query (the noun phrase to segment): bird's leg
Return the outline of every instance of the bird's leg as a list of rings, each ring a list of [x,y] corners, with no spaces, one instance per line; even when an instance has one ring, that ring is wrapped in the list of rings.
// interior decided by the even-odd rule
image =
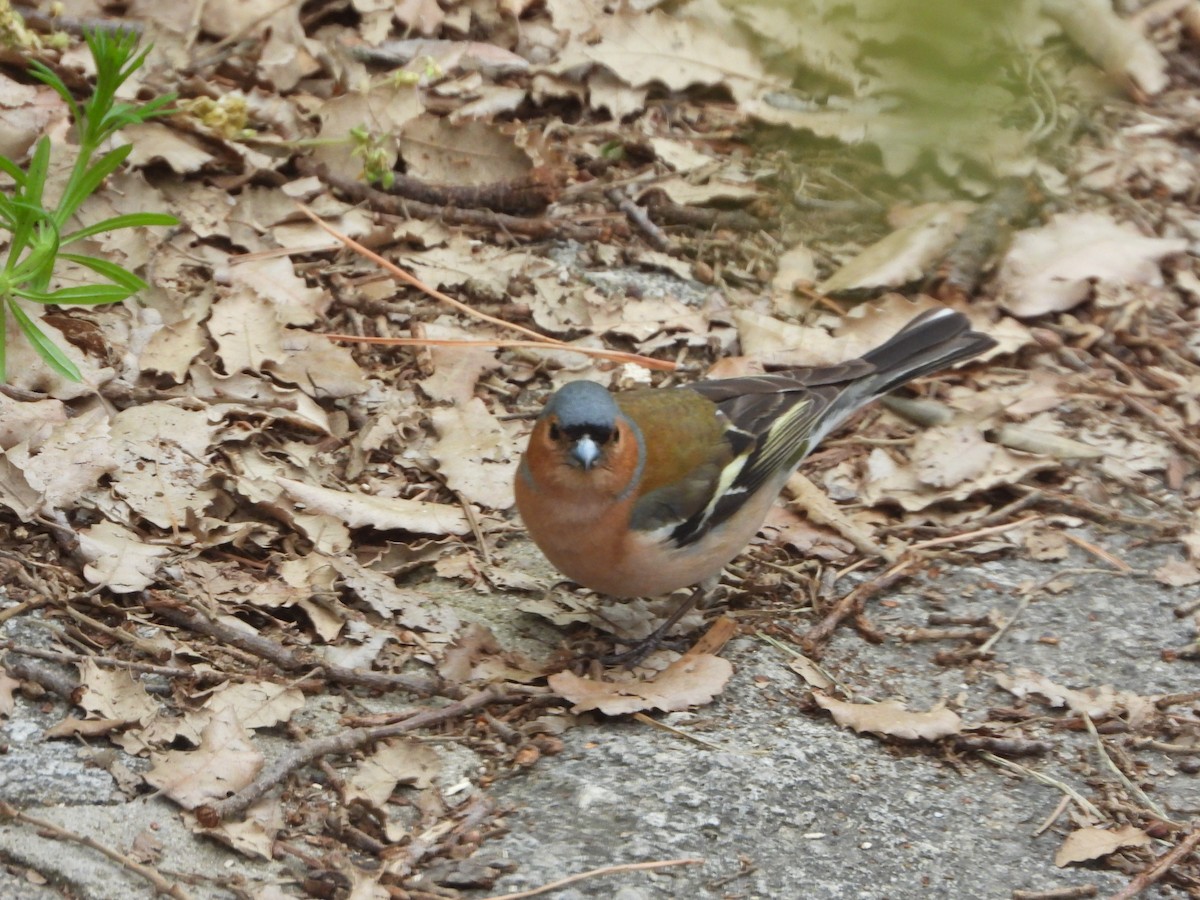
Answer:
[[[633,667],[660,646],[667,632],[695,607],[700,600],[715,591],[716,585],[714,579],[697,584],[690,593],[656,629],[643,639],[637,641],[626,651],[601,657],[600,662],[607,666],[623,665],[627,667]],[[708,602],[701,604],[701,608],[707,608]]]

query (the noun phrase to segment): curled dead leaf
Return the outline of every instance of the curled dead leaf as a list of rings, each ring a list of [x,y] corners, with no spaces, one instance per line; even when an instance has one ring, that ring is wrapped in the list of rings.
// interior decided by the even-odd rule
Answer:
[[[620,715],[654,709],[670,712],[706,704],[721,692],[732,674],[732,666],[726,659],[708,654],[683,656],[651,681],[604,682],[578,676],[566,671],[549,676],[549,687],[560,696],[574,704],[571,712],[578,713],[595,709],[607,715]]]
[[[851,703],[838,700],[815,690],[813,696],[818,705],[829,711],[839,725],[852,728],[858,732],[867,732],[907,740],[919,740],[932,741],[962,732],[962,720],[958,715],[940,704],[925,712],[914,712],[907,709],[902,703],[892,700],[875,703]]]
[[[1094,827],[1081,828],[1069,834],[1055,855],[1055,866],[1064,867],[1072,863],[1091,861],[1125,847],[1136,847],[1148,845],[1151,839],[1147,833],[1131,825],[1127,825],[1117,829],[1106,829]]]

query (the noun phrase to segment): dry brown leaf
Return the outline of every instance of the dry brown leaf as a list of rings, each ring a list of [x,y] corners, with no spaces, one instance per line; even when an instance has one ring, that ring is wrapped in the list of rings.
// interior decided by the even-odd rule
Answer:
[[[518,429],[510,423],[499,422],[479,398],[472,398],[465,405],[434,410],[430,418],[439,440],[428,449],[450,488],[460,493],[470,501],[492,509],[503,510],[513,506],[513,481],[520,454]]]
[[[1153,571],[1153,576],[1159,583],[1173,587],[1184,587],[1200,583],[1200,569],[1192,562],[1180,559],[1170,559]]]
[[[134,531],[112,522],[103,522],[79,531],[79,552],[88,563],[84,568],[84,576],[93,584],[102,584],[115,593],[129,593],[142,590],[152,584],[163,561],[173,553],[173,547],[148,544]]]
[[[1143,34],[1134,23],[1117,15],[1109,0],[1043,0],[1042,5],[1046,13],[1061,24],[1065,33],[1111,76],[1134,87],[1145,94],[1156,95],[1168,85],[1167,62],[1151,40]]]
[[[207,409],[186,409],[168,402],[153,402],[130,407],[120,412],[113,418],[111,430],[111,451],[118,469],[111,477],[111,490],[139,516],[164,529],[185,530],[188,513],[203,514],[220,492],[210,486],[211,474],[208,464],[209,450],[219,426],[211,420],[213,413]]]
[[[211,714],[228,708],[236,714],[238,721],[248,729],[268,728],[289,720],[293,713],[304,707],[304,695],[299,689],[269,682],[225,683],[213,691],[203,708]]]
[[[1137,847],[1149,845],[1152,840],[1147,833],[1131,825],[1126,825],[1119,828],[1111,829],[1088,827],[1077,829],[1068,835],[1056,853],[1054,861],[1056,866],[1063,867],[1073,863],[1089,861],[1107,855],[1125,847]]]
[[[51,429],[43,439],[35,444],[25,441],[11,448],[4,454],[6,462],[20,473],[22,482],[39,495],[39,503],[43,511],[70,509],[95,488],[100,478],[118,468],[121,462],[111,442],[109,415],[101,408],[94,408],[88,412],[67,420]]]
[[[822,691],[828,690],[836,686],[833,681],[816,662],[801,654],[795,654],[790,657],[787,667],[803,679],[808,686]]]
[[[973,493],[1020,482],[1027,474],[1056,467],[1056,461],[1027,455],[1019,455],[997,445],[987,445],[987,466],[966,480],[945,488],[935,488],[920,482],[917,467],[925,450],[940,456],[937,446],[923,434],[913,446],[914,464],[899,464],[882,448],[874,448],[868,457],[867,476],[861,495],[864,502],[873,505],[885,500],[895,502],[908,511],[921,511],[938,502],[965,499]]]
[[[441,761],[435,748],[414,740],[390,739],[378,743],[375,750],[360,763],[352,776],[346,779],[346,798],[348,802],[354,799],[362,799],[381,809],[400,783],[409,784],[421,789],[432,787],[442,768]]]
[[[573,39],[549,68],[552,73],[565,75],[590,66],[602,66],[629,85],[639,89],[660,82],[673,91],[683,91],[695,85],[725,87],[739,103],[758,93],[778,87],[781,83],[766,74],[759,56],[739,44],[735,33],[708,22],[653,10],[648,13],[625,12],[596,18],[593,40]]]
[[[49,86],[22,84],[0,74],[0,153],[11,159],[20,160],[41,135],[50,130],[55,119],[63,119],[67,112],[65,102]]]
[[[1082,212],[1056,214],[1048,225],[1019,232],[1015,237],[997,275],[998,296],[1003,306],[1018,317],[1030,317],[1071,309],[1088,298],[1097,284],[1140,284],[1161,285],[1163,281],[1159,262],[1163,257],[1186,250],[1187,240],[1146,237],[1134,226],[1120,223],[1104,213]]]
[[[20,687],[20,681],[9,676],[4,669],[0,667],[0,717],[10,717],[15,708],[14,692]]]
[[[351,91],[323,102],[320,106],[321,127],[313,149],[314,157],[335,172],[353,175],[362,171],[362,160],[353,154],[354,144],[347,139],[352,129],[364,128],[380,138],[379,148],[387,155],[382,162],[390,168],[395,167],[399,150],[397,140],[401,127],[425,111],[421,92],[410,86],[401,86],[386,80],[364,91]]]
[[[400,131],[399,144],[408,174],[425,182],[454,186],[468,186],[520,181],[533,168],[530,159],[511,137],[493,124],[473,121],[455,125],[441,116],[424,115],[415,118],[405,124]],[[526,92],[520,89],[519,94],[522,99]]]
[[[268,860],[273,858],[276,834],[284,827],[284,810],[278,798],[268,795],[248,808],[241,821],[225,820],[213,829],[200,825],[193,813],[185,812],[183,818],[195,833],[207,835],[227,845],[248,857]]]
[[[286,494],[309,510],[331,516],[351,527],[370,527],[380,530],[402,530],[425,534],[467,534],[471,526],[459,508],[437,503],[394,497],[384,497],[351,491],[342,491],[309,484],[289,478],[279,478],[276,483]]]
[[[180,132],[159,122],[145,122],[126,126],[122,132],[123,140],[133,145],[127,161],[130,166],[143,167],[160,160],[178,174],[186,174],[196,172],[214,160],[214,155],[202,147],[198,138]]]
[[[80,737],[91,738],[107,736],[113,732],[137,723],[129,720],[112,718],[88,719],[80,719],[72,717],[66,717],[54,725],[44,730],[43,735],[44,739],[51,740],[63,738],[74,739]]]
[[[816,287],[817,291],[828,294],[857,290],[900,287],[927,278],[948,250],[963,227],[974,204],[960,201],[926,204],[909,216],[907,222],[876,243],[866,248]]]
[[[253,745],[252,734],[240,724],[233,710],[227,707],[216,712],[204,729],[199,748],[189,751],[171,751],[151,754],[152,767],[145,776],[147,782],[187,809],[192,809],[207,802],[224,799],[252,782],[264,764],[264,755]]]
[[[732,674],[732,667],[726,659],[709,654],[700,654],[693,656],[685,656],[670,665],[652,681],[604,682],[578,676],[566,671],[550,676],[547,683],[555,693],[574,704],[571,712],[578,713],[595,709],[607,715],[622,715],[654,709],[669,712],[709,703],[722,691]]]
[[[0,394],[0,450],[8,450],[21,443],[37,448],[47,439],[54,428],[67,423],[66,406],[61,402],[54,399],[22,401]]]
[[[144,726],[159,714],[160,705],[128,671],[101,668],[92,660],[88,659],[79,664],[79,679],[82,690],[77,704],[90,713],[101,718],[126,722],[137,722]]]
[[[909,710],[899,701],[891,700],[874,703],[851,703],[839,700],[815,690],[813,696],[818,705],[829,711],[837,724],[854,729],[858,732],[866,732],[913,741],[919,740],[932,741],[960,733],[963,726],[961,718],[955,713],[939,704],[927,712],[914,712]]]
[[[1107,684],[1081,690],[1071,689],[1058,684],[1047,677],[1028,669],[1019,667],[1014,669],[1013,674],[997,673],[993,676],[997,684],[1005,690],[1022,699],[1031,696],[1041,697],[1052,708],[1067,708],[1079,714],[1086,714],[1095,720],[1126,713],[1133,722],[1145,720],[1154,714],[1154,697],[1146,697],[1127,691],[1118,691],[1111,685]]]

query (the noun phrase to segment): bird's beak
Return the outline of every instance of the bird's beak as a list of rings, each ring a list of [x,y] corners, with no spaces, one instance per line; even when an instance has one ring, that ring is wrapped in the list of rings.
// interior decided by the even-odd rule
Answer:
[[[590,470],[600,457],[600,448],[591,437],[583,435],[571,447],[569,454],[573,462],[585,470]]]

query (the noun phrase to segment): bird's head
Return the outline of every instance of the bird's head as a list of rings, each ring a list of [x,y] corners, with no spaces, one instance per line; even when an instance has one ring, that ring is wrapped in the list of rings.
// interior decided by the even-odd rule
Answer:
[[[566,384],[551,397],[541,415],[535,428],[533,440],[541,442],[566,464],[586,472],[604,464],[606,460],[620,445],[623,430],[627,430],[619,409],[612,395],[600,385],[589,381],[578,381]]]

